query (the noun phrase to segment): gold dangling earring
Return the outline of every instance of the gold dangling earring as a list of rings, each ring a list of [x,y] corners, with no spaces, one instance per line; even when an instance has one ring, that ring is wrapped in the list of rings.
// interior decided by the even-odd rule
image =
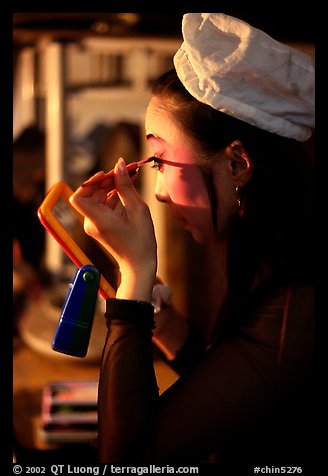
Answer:
[[[237,185],[236,184],[235,189],[237,196],[237,203],[239,210],[241,206],[241,203],[239,191],[239,186]]]

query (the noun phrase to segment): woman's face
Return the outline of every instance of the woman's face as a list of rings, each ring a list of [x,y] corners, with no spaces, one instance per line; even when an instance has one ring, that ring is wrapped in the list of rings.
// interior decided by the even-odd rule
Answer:
[[[158,157],[158,173],[155,193],[158,200],[169,205],[173,215],[193,236],[196,241],[203,244],[217,241],[216,232],[213,225],[211,203],[205,178],[197,162],[197,152],[191,139],[180,130],[166,110],[160,107],[160,100],[154,96],[149,103],[146,115],[146,133],[148,141],[153,150],[153,155]]]

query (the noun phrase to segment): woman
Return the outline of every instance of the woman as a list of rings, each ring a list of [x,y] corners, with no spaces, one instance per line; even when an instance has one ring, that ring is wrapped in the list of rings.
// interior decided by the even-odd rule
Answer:
[[[302,90],[302,84],[308,81],[308,91],[313,86],[314,74],[311,69],[311,60],[239,20],[220,14],[190,14],[184,15],[183,26],[184,42],[175,58],[175,69],[162,76],[155,85],[146,115],[146,135],[156,157],[154,165],[158,170],[156,198],[169,205],[173,214],[200,244],[218,243],[218,264],[224,272],[223,298],[216,322],[207,322],[207,336],[199,336],[172,312],[172,322],[158,330],[151,303],[157,265],[155,236],[149,209],[135,190],[122,159],[115,166],[115,193],[90,181],[87,187],[80,187],[71,198],[72,203],[85,217],[85,231],[105,246],[118,261],[121,277],[116,297],[107,301],[106,315],[109,332],[105,343],[99,384],[99,443],[100,461],[120,464],[165,463],[192,463],[216,459],[222,466],[251,463],[301,465],[306,452],[300,429],[308,428],[304,404],[312,377],[314,345],[314,297],[312,259],[312,171],[301,142],[310,136],[311,94]],[[159,397],[152,361],[152,334],[170,351],[181,374],[178,381]],[[244,50],[235,72],[231,52],[241,50],[246,36],[239,31],[246,32],[248,49]],[[304,78],[289,69],[294,57],[297,67],[304,61]],[[263,54],[270,56],[264,83],[258,69],[263,68]],[[286,51],[289,59],[278,74],[275,61],[279,62]],[[284,69],[288,68],[294,82],[288,86]],[[252,74],[240,72],[243,64],[252,69]],[[168,334],[174,320],[177,331],[175,335]],[[234,83],[231,96],[224,84]],[[230,61],[233,65],[229,71],[226,66]],[[226,107],[230,100],[235,107]],[[103,171],[95,175],[98,181]]]

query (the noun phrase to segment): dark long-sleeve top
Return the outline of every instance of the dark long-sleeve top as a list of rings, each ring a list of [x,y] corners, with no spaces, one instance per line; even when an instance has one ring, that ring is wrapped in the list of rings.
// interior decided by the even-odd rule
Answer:
[[[202,461],[216,451],[217,458],[228,461],[253,455],[258,462],[261,454],[264,464],[274,464],[273,460],[264,459],[275,455],[279,464],[300,465],[302,461],[294,461],[292,449],[300,457],[305,457],[304,452],[308,451],[309,427],[313,409],[309,399],[313,392],[311,385],[315,340],[314,306],[315,296],[313,286],[305,285],[266,286],[250,294],[249,298],[238,310],[234,317],[239,325],[220,335],[195,358],[193,363],[174,384],[159,396],[153,365],[152,323],[153,311],[149,304],[113,299],[107,301],[106,317],[108,329],[100,374],[98,407],[99,429],[99,457],[101,462],[121,464],[170,463],[193,463]],[[182,349],[182,362],[193,350]],[[302,448],[295,441],[301,441]]]

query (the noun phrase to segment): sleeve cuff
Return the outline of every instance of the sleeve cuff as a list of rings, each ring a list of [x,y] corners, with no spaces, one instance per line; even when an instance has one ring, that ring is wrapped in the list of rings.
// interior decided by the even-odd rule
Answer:
[[[145,301],[129,300],[113,298],[106,299],[106,309],[105,316],[108,321],[113,321],[132,324],[154,328],[154,306],[150,303]]]

